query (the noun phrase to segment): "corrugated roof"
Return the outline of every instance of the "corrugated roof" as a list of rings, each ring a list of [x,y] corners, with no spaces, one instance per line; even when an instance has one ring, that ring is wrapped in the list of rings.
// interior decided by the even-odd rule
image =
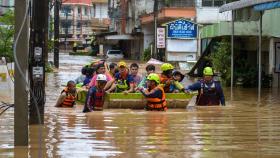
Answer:
[[[220,7],[219,12],[221,13],[226,11],[237,10],[243,8],[249,7],[259,4],[270,2],[278,1],[280,0],[242,0],[238,1],[226,4]]]

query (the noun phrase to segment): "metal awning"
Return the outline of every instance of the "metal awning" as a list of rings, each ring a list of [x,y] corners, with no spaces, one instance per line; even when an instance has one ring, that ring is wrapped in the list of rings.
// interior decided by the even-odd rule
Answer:
[[[260,4],[254,6],[254,10],[258,11],[262,11],[278,8],[280,8],[280,2],[279,1],[277,2],[272,2]]]
[[[128,34],[124,34],[122,35],[109,35],[105,36],[105,39],[108,40],[134,40],[135,39],[132,35]]]
[[[236,10],[252,6],[264,3],[279,1],[277,0],[241,0],[239,1],[238,1],[226,4],[220,7],[219,11],[220,13],[233,10]]]

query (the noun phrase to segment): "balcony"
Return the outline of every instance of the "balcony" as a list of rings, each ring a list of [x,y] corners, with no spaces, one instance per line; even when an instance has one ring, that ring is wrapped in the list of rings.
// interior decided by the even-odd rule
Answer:
[[[92,18],[91,21],[93,27],[108,27],[110,24],[110,19],[108,18]]]
[[[69,27],[67,31],[67,28],[61,28],[60,30],[60,34],[66,34],[66,30],[67,32],[67,34],[73,34],[73,27],[70,27],[70,29]]]
[[[187,8],[190,7],[195,7],[195,0],[187,0],[189,1],[183,0],[171,0],[167,1],[159,1],[159,5],[158,3],[159,10],[160,9],[168,7],[182,8],[187,7]]]
[[[162,23],[179,18],[183,18],[192,19],[196,17],[195,0],[187,0],[189,1],[183,0],[172,0],[164,1],[162,0],[158,2],[158,16],[157,14],[158,20],[161,24]],[[144,14],[146,13],[144,12],[148,13],[147,10],[142,12],[145,13],[141,15],[140,16],[140,20],[142,24],[146,24],[150,23],[154,21],[154,13]]]
[[[91,1],[93,4],[96,3],[108,3],[108,0],[91,0]]]
[[[162,23],[175,19],[180,18],[192,19],[196,17],[196,11],[195,7],[165,7],[161,9],[160,10],[157,16],[158,17],[158,21]],[[141,24],[146,24],[150,23],[154,21],[154,13],[149,14],[143,15],[140,18]]]

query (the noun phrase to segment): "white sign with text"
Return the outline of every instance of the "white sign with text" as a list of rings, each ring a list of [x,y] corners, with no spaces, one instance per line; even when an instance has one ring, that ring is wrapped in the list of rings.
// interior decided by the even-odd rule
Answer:
[[[166,33],[165,32],[165,28],[157,28],[157,48],[165,48],[166,42],[165,41],[165,37]]]

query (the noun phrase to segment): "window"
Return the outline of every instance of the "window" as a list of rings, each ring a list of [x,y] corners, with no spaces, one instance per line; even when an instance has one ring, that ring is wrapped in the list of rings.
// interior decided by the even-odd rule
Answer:
[[[78,7],[78,14],[81,14],[81,7]]]
[[[228,0],[202,0],[202,6],[207,7],[219,7],[226,3],[227,3]]]
[[[213,6],[213,0],[202,0],[202,6],[211,7]]]
[[[86,15],[87,17],[88,13],[87,15],[88,11],[88,10],[85,6],[84,11],[84,15]]]

